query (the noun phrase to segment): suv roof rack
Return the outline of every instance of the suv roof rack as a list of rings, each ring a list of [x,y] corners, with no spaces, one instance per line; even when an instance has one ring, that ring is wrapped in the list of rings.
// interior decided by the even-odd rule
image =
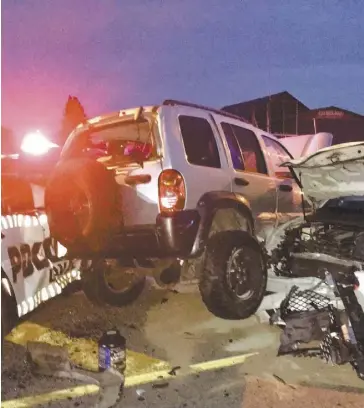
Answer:
[[[182,101],[170,99],[168,99],[163,102],[163,105],[170,106],[177,105],[190,107],[194,108],[201,109],[228,117],[241,121],[248,124],[252,124],[249,121],[242,117],[217,109],[197,104]]]

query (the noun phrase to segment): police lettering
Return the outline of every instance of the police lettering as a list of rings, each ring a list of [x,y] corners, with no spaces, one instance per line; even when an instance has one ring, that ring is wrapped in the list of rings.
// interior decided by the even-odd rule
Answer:
[[[52,262],[54,263],[59,261],[62,259],[57,256],[57,244],[54,238],[46,238],[43,243],[43,245],[46,257],[47,258]]]
[[[12,271],[13,282],[16,283],[17,281],[17,276],[21,270],[22,266],[21,254],[18,248],[14,246],[8,248],[8,254],[11,265]]]
[[[34,270],[42,270],[51,266],[50,262],[55,263],[63,260],[57,256],[57,244],[55,240],[51,238],[47,238],[42,242],[35,242],[31,248],[29,244],[22,244],[18,247],[12,246],[8,248],[8,254],[11,266],[13,282],[16,283],[18,280],[18,275],[21,273],[24,278],[31,276],[34,272]],[[40,255],[43,249],[45,257]],[[52,281],[52,272],[50,277]]]
[[[42,248],[42,244],[41,242],[37,242],[33,244],[32,251],[32,261],[38,271],[39,270],[44,269],[50,265],[49,259],[48,259],[45,257],[42,258],[44,259],[40,259],[39,256],[40,251]]]
[[[29,245],[27,244],[21,244],[20,246],[20,250],[22,261],[22,265],[23,277],[25,278],[31,276],[34,271],[34,268],[31,257],[31,250]]]

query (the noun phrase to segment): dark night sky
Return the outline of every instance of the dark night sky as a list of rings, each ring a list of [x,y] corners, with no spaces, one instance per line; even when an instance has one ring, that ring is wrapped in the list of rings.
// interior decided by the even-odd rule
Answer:
[[[364,5],[362,0],[120,0],[2,0],[2,93],[2,124],[10,127],[20,134],[31,129],[38,128],[51,133],[59,128],[63,108],[69,94],[78,96],[89,115],[140,105],[159,103],[163,98],[178,98],[217,107],[282,91],[287,90],[311,107],[335,105],[364,114]]]

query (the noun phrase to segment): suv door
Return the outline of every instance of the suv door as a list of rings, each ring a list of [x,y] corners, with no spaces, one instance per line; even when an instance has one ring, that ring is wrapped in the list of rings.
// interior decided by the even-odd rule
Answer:
[[[243,195],[250,203],[255,221],[256,234],[262,239],[266,239],[268,231],[276,224],[276,205],[277,197],[275,180],[269,177],[265,160],[256,135],[253,131],[240,125],[229,123],[221,120],[219,124],[224,135],[230,156],[230,165],[232,181],[232,188],[233,192]]]
[[[287,167],[281,167],[281,164],[291,160],[292,158],[291,154],[277,141],[266,135],[261,135],[265,148],[265,155],[270,162],[277,186],[278,196],[278,210],[277,214],[278,220],[278,224],[284,223],[302,215],[302,196],[301,191]],[[306,202],[306,207],[309,205]]]
[[[186,208],[195,208],[202,195],[207,192],[220,191],[227,191],[231,192],[231,183],[225,151],[221,137],[209,113],[203,110],[190,109],[182,107],[178,109],[179,139],[179,146],[173,144],[173,139],[169,137],[169,147],[173,161],[171,165],[182,173],[186,181],[186,192],[187,199]],[[184,148],[180,149],[181,140]]]

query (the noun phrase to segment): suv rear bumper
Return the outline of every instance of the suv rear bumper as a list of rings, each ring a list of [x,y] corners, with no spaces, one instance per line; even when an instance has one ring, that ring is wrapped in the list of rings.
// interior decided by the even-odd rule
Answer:
[[[186,258],[196,256],[200,253],[202,231],[203,227],[201,220],[201,216],[198,210],[185,210],[169,216],[158,215],[156,221],[156,225],[148,226],[142,226],[125,229],[123,233],[114,238],[113,247],[109,249],[113,252],[116,251],[118,255],[126,253],[130,256],[141,257],[151,257],[156,258],[177,257]]]

